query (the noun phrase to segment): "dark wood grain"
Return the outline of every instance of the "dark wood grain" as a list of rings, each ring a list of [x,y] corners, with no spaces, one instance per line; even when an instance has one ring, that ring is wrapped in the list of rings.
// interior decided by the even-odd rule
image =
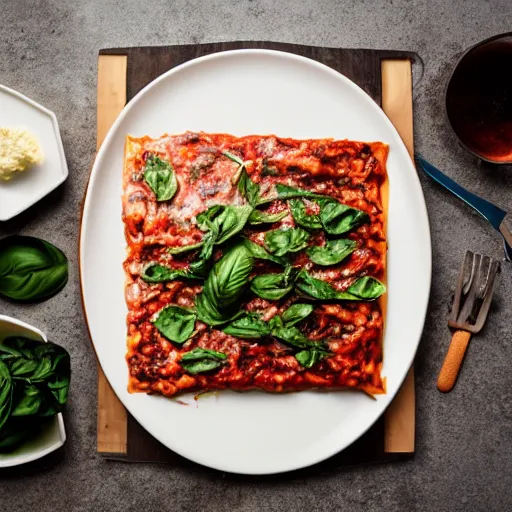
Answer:
[[[381,101],[381,59],[415,59],[415,54],[410,52],[388,51],[361,49],[350,49],[328,48],[271,42],[240,41],[237,42],[158,47],[144,47],[105,49],[100,51],[100,55],[124,55],[128,56],[127,67],[127,97],[128,101],[153,80],[167,71],[192,59],[217,52],[240,49],[269,49],[298,54],[318,61],[345,75],[356,83],[364,90],[380,105]],[[361,438],[339,454],[321,463],[300,472],[301,474],[311,472],[317,474],[340,466],[380,462],[397,458],[384,453],[384,424],[382,418]],[[128,415],[128,452],[124,460],[131,461],[169,463],[182,466],[190,463],[161,444],[142,428],[131,415]]]

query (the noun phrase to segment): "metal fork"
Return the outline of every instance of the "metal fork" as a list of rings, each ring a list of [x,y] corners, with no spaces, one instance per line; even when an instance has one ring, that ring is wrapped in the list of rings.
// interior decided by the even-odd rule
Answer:
[[[500,270],[500,261],[467,251],[460,271],[451,313],[448,322],[449,327],[457,329],[454,333],[437,382],[438,389],[443,392],[447,392],[452,389],[457,379],[471,335],[477,333],[482,329],[488,314],[494,290],[497,275]]]

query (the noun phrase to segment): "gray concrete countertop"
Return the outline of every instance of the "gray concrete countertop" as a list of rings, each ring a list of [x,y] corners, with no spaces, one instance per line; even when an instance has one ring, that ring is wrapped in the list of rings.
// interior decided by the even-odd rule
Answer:
[[[480,40],[511,29],[512,3],[508,0],[353,1],[247,0],[161,0],[146,2],[135,0],[74,1],[70,0],[0,0],[0,81],[53,110],[58,117],[70,171],[66,184],[16,219],[0,225],[0,236],[18,232],[48,239],[64,250],[71,260],[70,282],[60,295],[40,305],[13,305],[0,301],[0,311],[34,324],[47,333],[50,339],[69,348],[74,372],[66,423],[69,438],[62,453],[38,467],[0,473],[0,509],[14,511],[103,511],[120,510],[229,511],[340,510],[503,511],[512,509],[512,351],[511,264],[504,265],[488,325],[471,345],[456,389],[449,395],[440,395],[434,383],[449,341],[446,318],[459,264],[466,248],[502,258],[501,240],[475,213],[420,175],[430,217],[433,245],[433,283],[427,322],[417,358],[417,452],[413,459],[399,463],[342,469],[313,477],[255,479],[225,475],[187,463],[173,467],[106,462],[96,454],[96,363],[82,317],[77,270],[77,243],[79,208],[95,152],[96,79],[98,50],[105,47],[196,43],[235,40],[270,40],[314,45],[400,49],[419,52],[425,63],[425,74],[414,95],[416,149],[462,184],[512,211],[512,169],[481,165],[455,142],[444,117],[443,93],[449,73],[460,52]]]

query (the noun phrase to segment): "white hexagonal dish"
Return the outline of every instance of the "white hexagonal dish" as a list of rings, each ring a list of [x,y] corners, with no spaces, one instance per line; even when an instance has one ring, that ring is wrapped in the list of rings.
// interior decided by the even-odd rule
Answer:
[[[0,468],[14,466],[33,461],[42,457],[56,450],[62,446],[66,440],[66,436],[62,414],[60,413],[51,419],[45,429],[32,439],[26,442],[11,453],[0,453]],[[23,336],[37,341],[48,342],[45,334],[39,330],[23,322],[8,316],[0,315],[0,344],[6,337],[13,336]]]
[[[0,180],[0,221],[7,221],[33,205],[65,181],[68,175],[68,170],[58,124],[55,114],[27,97],[0,84],[0,127],[14,127],[25,128],[35,135],[41,145],[44,155],[44,163],[26,171],[6,182]]]

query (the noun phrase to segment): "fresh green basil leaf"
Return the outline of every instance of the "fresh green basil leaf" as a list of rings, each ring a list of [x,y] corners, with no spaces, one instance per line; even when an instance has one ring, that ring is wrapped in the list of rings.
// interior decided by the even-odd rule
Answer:
[[[386,290],[385,285],[373,277],[367,277],[358,278],[345,292],[340,292],[327,282],[313,277],[305,271],[301,271],[297,278],[296,288],[301,293],[311,298],[321,300],[373,300],[381,296]]]
[[[293,217],[296,224],[307,229],[322,229],[322,224],[320,220],[319,215],[315,214],[308,214],[307,212],[305,203],[300,199],[291,199],[288,203]]]
[[[146,160],[144,175],[145,180],[155,195],[157,201],[167,201],[173,198],[178,189],[178,183],[174,169],[169,162],[162,160],[157,155],[149,155]]]
[[[378,280],[374,278],[369,276],[365,276],[358,279],[347,289],[347,293],[351,294],[351,295],[356,297],[361,300],[372,300],[376,299],[382,295],[386,292],[386,287],[383,283]]]
[[[348,206],[331,199],[319,200],[320,208],[320,219],[325,230],[328,234],[335,235],[340,235],[349,232],[353,230],[362,224],[369,222],[369,218],[368,214],[360,210]]]
[[[282,313],[281,317],[283,321],[286,326],[292,326],[304,319],[311,314],[314,309],[314,306],[310,304],[299,303],[295,303]]]
[[[56,374],[47,384],[48,388],[51,392],[57,404],[61,407],[65,405],[67,401],[70,379],[68,375],[56,373]]]
[[[259,275],[253,278],[251,282],[251,291],[260,297],[269,300],[279,300],[292,291],[297,273],[297,270],[290,266],[285,269],[284,273],[274,273]]]
[[[215,221],[219,227],[219,234],[215,243],[218,245],[225,242],[243,229],[253,208],[246,204],[245,206],[226,206],[224,210]]]
[[[253,209],[250,205],[238,206],[233,206],[215,205],[197,216],[198,225],[203,231],[207,231],[211,234],[210,239],[203,239],[205,247],[209,244],[209,248],[211,249],[212,244],[218,245],[224,243],[242,230],[247,222],[250,215]],[[211,255],[203,254],[203,251],[200,257],[208,260]]]
[[[151,283],[157,283],[183,279],[204,279],[205,277],[202,266],[204,265],[204,261],[200,260],[192,263],[187,270],[177,269],[173,269],[164,265],[152,262],[145,266],[141,274],[141,278],[146,282]]]
[[[265,244],[268,250],[279,257],[284,255],[289,252],[297,252],[307,247],[310,236],[306,231],[301,228],[290,228],[286,229],[279,229],[268,231],[265,235]]]
[[[291,187],[286,185],[280,184],[275,184],[275,195],[268,197],[263,197],[258,201],[258,205],[260,205],[275,201],[276,200],[286,200],[290,199],[306,197],[315,198],[325,198],[326,196],[295,187]]]
[[[326,266],[337,264],[344,260],[348,256],[357,248],[357,244],[355,241],[347,239],[338,239],[336,240],[331,240],[326,242],[324,246],[316,246],[308,248],[306,252],[312,262],[319,265]]]
[[[234,311],[230,308],[224,309],[217,306],[217,304],[210,301],[204,292],[202,292],[196,297],[195,304],[199,320],[211,326],[217,326],[225,324],[234,319],[238,316],[238,312]]]
[[[249,161],[244,161],[239,157],[227,151],[226,151],[222,154],[231,160],[238,164],[238,166],[237,170],[235,174],[232,178],[231,180],[233,184],[237,183],[239,180],[243,172],[246,171],[246,166],[251,162]]]
[[[23,395],[19,401],[13,405],[11,412],[11,417],[34,415],[38,413],[43,402],[43,397],[41,391],[36,386],[28,384],[23,388]]]
[[[318,362],[322,359],[329,355],[324,351],[316,349],[311,350],[303,350],[294,355],[297,360],[302,366],[306,368],[310,368],[314,366]]]
[[[284,323],[280,315],[275,315],[269,320],[268,324],[271,331],[271,334],[275,329],[279,328],[284,327]]]
[[[183,344],[191,337],[194,332],[196,317],[195,313],[187,309],[172,305],[165,307],[157,313],[156,317],[152,322],[161,334],[168,339],[178,344]]]
[[[278,222],[283,219],[289,214],[285,211],[273,214],[268,213],[257,210],[253,210],[250,215],[248,219],[249,224],[254,225],[259,225],[269,223],[274,223]]]
[[[38,361],[34,359],[20,358],[11,363],[10,370],[11,376],[14,378],[30,378],[38,366]]]
[[[207,359],[227,360],[226,354],[216,351],[209,349],[205,349],[197,347],[192,350],[182,355],[181,360],[186,362]]]
[[[200,248],[204,245],[204,241],[200,241],[200,242],[194,244],[186,245],[182,246],[170,247],[167,248],[167,252],[173,255],[176,255],[195,250]]]
[[[240,166],[242,166],[244,165],[244,161],[239,157],[227,151],[224,151],[223,154],[225,156],[236,163]]]
[[[11,409],[13,388],[11,376],[9,370],[7,366],[4,362],[0,360],[0,432],[3,426],[6,422],[9,417]]]
[[[14,391],[12,395],[10,417],[14,417],[30,415],[45,416],[52,416],[61,411],[66,402],[70,379],[70,360],[69,355],[65,349],[52,343],[43,343],[20,337],[8,337],[0,345],[0,374],[5,376],[6,368],[12,381]],[[3,394],[0,383],[0,411],[4,410],[2,398]],[[0,446],[3,442],[0,438]],[[11,420],[6,423],[10,424]]]
[[[284,266],[287,264],[286,259],[278,257],[274,255],[267,252],[265,248],[247,239],[244,239],[244,245],[248,248],[252,255],[255,259],[259,259],[271,261],[277,264]]]
[[[270,329],[267,322],[261,319],[259,315],[248,313],[232,322],[226,327],[223,330],[226,334],[240,338],[260,339],[261,338],[270,335]]]
[[[201,212],[196,216],[196,220],[199,228],[203,231],[210,231],[212,228],[213,221],[224,211],[225,207],[224,205],[214,205]]]
[[[233,310],[242,295],[249,280],[249,276],[254,265],[254,259],[250,251],[242,241],[229,249],[213,267],[209,274],[202,291],[196,298],[196,306],[198,314],[200,320],[211,325],[220,325],[232,319],[236,314]]]
[[[226,354],[213,350],[198,348],[196,348],[191,351],[184,354],[183,355],[180,361],[181,366],[189,373],[194,374],[211,371],[220,367],[227,358]]]
[[[309,340],[297,327],[293,326],[285,326],[283,327],[277,327],[272,330],[272,335],[278,338],[287,344],[292,346],[296,348],[305,349],[309,349],[314,348],[321,349],[324,347],[323,343]]]
[[[245,168],[241,171],[240,177],[238,183],[238,189],[242,195],[248,202],[251,206],[255,207],[259,199],[260,195],[260,185],[252,181],[247,172]]]
[[[48,299],[60,291],[66,285],[68,278],[68,262],[66,256],[57,248],[46,241],[31,237],[23,236],[10,236],[0,240],[0,295],[16,301],[33,302]]]
[[[200,373],[208,372],[218,368],[223,364],[219,361],[208,359],[203,360],[191,363],[182,363],[182,367],[189,373],[193,375]]]

